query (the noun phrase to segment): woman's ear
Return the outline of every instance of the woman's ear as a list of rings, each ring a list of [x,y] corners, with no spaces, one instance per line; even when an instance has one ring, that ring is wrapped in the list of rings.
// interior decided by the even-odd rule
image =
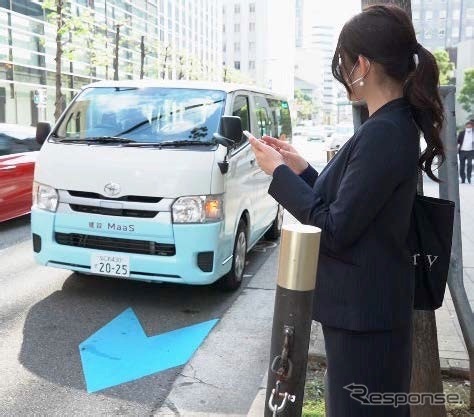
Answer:
[[[364,76],[367,75],[370,69],[370,64],[369,60],[365,57],[361,55],[359,55],[358,58],[358,62],[360,70],[360,76]]]

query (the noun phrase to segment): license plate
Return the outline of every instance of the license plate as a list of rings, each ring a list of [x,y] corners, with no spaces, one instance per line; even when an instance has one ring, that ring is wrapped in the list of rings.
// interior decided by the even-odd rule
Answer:
[[[119,277],[130,277],[129,257],[124,255],[96,254],[92,254],[91,257],[91,273],[101,275],[105,275]]]

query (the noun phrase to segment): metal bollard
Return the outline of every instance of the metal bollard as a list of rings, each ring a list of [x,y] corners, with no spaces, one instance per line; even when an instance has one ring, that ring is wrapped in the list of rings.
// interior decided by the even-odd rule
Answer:
[[[265,417],[277,416],[296,417],[301,416],[302,410],[312,316],[313,292],[315,287],[319,252],[321,230],[315,227],[298,224],[291,224],[283,227],[279,259],[279,266],[272,331],[270,359],[266,397]]]

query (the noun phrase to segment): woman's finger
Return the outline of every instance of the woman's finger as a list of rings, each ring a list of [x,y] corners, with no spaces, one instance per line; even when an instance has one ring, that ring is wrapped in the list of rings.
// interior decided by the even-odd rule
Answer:
[[[282,149],[288,149],[289,146],[287,142],[268,136],[264,135],[262,138],[265,142]]]

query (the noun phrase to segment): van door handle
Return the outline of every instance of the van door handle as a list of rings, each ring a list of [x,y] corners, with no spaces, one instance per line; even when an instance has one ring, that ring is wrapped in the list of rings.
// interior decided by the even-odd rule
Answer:
[[[256,159],[255,158],[250,160],[250,165],[253,166],[255,165]]]

